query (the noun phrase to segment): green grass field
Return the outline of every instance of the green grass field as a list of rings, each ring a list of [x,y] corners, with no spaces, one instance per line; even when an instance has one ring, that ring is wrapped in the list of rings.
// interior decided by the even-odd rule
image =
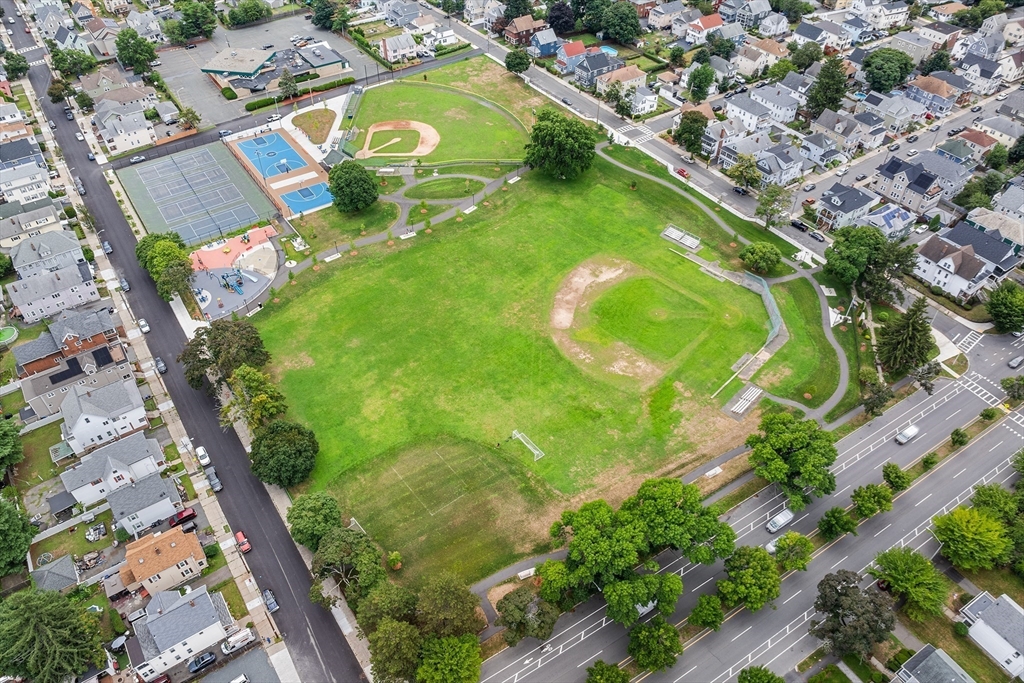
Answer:
[[[396,120],[415,120],[429,124],[437,130],[441,140],[436,149],[422,159],[424,163],[463,160],[520,159],[523,154],[524,146],[528,139],[527,131],[515,118],[495,105],[486,106],[478,100],[447,88],[418,85],[398,81],[390,85],[370,89],[363,97],[354,123],[361,131],[354,143],[357,148],[362,149],[366,138],[366,130],[372,123]],[[381,144],[397,134],[389,131],[379,133]],[[396,157],[381,157],[391,162]]]
[[[485,188],[484,182],[466,178],[442,178],[435,180],[429,180],[418,184],[407,191],[405,197],[413,199],[425,199],[429,200],[452,199],[469,197]]]
[[[752,379],[768,391],[811,407],[819,406],[832,395],[838,386],[839,373],[835,351],[828,342],[821,327],[821,307],[813,286],[803,278],[772,286],[772,290],[790,335],[790,339],[758,372]],[[805,398],[805,394],[810,394],[812,398]]]
[[[315,428],[322,451],[308,488],[330,490],[386,549],[402,551],[407,561],[402,573],[413,581],[427,568],[453,562],[467,579],[478,578],[545,543],[547,527],[569,497],[598,485],[601,495],[625,495],[643,477],[735,427],[708,396],[730,376],[732,363],[765,343],[767,315],[758,296],[731,283],[717,281],[671,251],[658,233],[671,221],[718,243],[726,237],[703,212],[667,188],[639,179],[636,191],[629,189],[634,176],[599,160],[581,181],[558,183],[533,172],[462,220],[435,224],[434,234],[345,260],[319,273],[306,272],[255,320],[273,357],[272,372],[289,401],[290,416]],[[637,353],[664,354],[663,376],[647,389],[609,370],[566,355],[553,340],[550,323],[553,301],[568,274],[584,262],[609,259],[631,262],[640,274],[597,298],[596,323],[605,339],[632,346]],[[537,462],[519,442],[504,443],[514,428],[524,431],[548,455]],[[429,454],[457,450],[459,465],[438,464]],[[642,303],[642,311],[628,311],[632,301]],[[676,326],[681,339],[668,339]]]
[[[370,151],[392,154],[412,153],[419,144],[420,136],[419,131],[409,130],[387,130],[375,132],[371,139],[369,147]]]

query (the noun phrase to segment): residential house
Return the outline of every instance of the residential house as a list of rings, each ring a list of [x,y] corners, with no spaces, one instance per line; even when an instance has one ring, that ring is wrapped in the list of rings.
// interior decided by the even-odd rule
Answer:
[[[100,297],[97,290],[90,267],[85,262],[77,265],[37,274],[29,278],[16,281],[5,286],[12,305],[11,313],[27,323],[34,323],[44,318],[93,301],[98,301]]]
[[[898,1],[896,2],[875,4],[867,10],[867,15],[862,17],[876,30],[884,30],[898,27],[906,25],[909,20],[909,6],[904,2]]]
[[[186,582],[197,578],[207,565],[205,554],[196,534],[183,532],[180,527],[173,527],[167,531],[154,533],[127,544],[124,562],[119,572],[122,583],[129,591],[136,592],[143,588],[151,595],[176,588]]]
[[[1024,134],[1024,123],[1000,116],[992,116],[972,125],[972,127],[989,135],[1004,145],[1009,148]]]
[[[392,0],[384,6],[385,23],[390,26],[397,27],[406,26],[421,15],[420,9],[416,2],[406,2],[403,0]]]
[[[71,554],[65,554],[29,573],[37,590],[58,592],[64,594],[77,587],[79,577],[75,563]]]
[[[25,240],[45,234],[63,230],[62,220],[49,198],[31,204],[38,204],[38,208],[29,209],[0,220],[0,249],[9,250]]]
[[[959,134],[958,138],[974,152],[976,158],[983,158],[998,142],[995,138],[981,131],[969,128]]]
[[[380,43],[381,56],[390,63],[397,63],[407,59],[411,59],[415,58],[417,50],[417,46],[412,36],[408,34],[402,34],[390,37],[383,39]]]
[[[976,33],[963,36],[959,39],[950,52],[951,58],[955,61],[963,59],[966,55],[971,54],[991,60],[996,60],[1003,49],[1005,44],[1000,34],[985,36]]]
[[[763,36],[767,38],[771,38],[783,36],[789,34],[789,25],[788,21],[784,15],[779,13],[771,13],[762,20],[758,27],[758,32]]]
[[[643,19],[648,17],[651,11],[656,5],[655,0],[629,0],[636,10],[639,18]]]
[[[857,106],[858,112],[869,112],[884,120],[886,131],[893,135],[898,135],[911,123],[921,122],[926,118],[927,110],[925,106],[908,98],[902,93],[891,95],[885,95],[871,91]]]
[[[851,45],[859,44],[863,35],[872,30],[871,25],[858,16],[849,16],[840,23],[841,28],[850,36]]]
[[[624,66],[624,62],[618,58],[610,56],[605,52],[598,50],[594,52],[588,52],[577,65],[574,72],[574,79],[577,83],[586,88],[594,87],[599,76]]]
[[[951,202],[952,198],[961,192],[966,184],[972,178],[972,169],[975,164],[963,164],[952,158],[939,153],[939,151],[926,150],[919,155],[916,161],[926,168],[930,174],[935,176],[942,190],[942,197],[946,200]]]
[[[748,134],[747,130],[740,124],[731,118],[721,122],[715,119],[710,119],[702,138],[702,153],[709,158],[711,163],[719,163],[719,156],[723,147],[734,143]]]
[[[650,10],[648,17],[648,27],[660,30],[671,30],[672,21],[684,11],[686,7],[681,0],[672,0],[674,1],[657,5]]]
[[[703,16],[699,10],[693,8],[689,9],[685,9],[677,16],[673,18],[671,32],[675,37],[684,39],[689,29],[691,23],[699,19]]]
[[[962,76],[948,71],[935,71],[928,75],[944,82],[952,91],[956,93],[956,105],[961,107],[966,106],[970,103],[973,94],[971,83]]]
[[[916,66],[933,52],[934,44],[932,40],[914,32],[901,32],[894,36],[887,47],[889,47],[906,53],[911,57]]]
[[[431,15],[422,15],[413,19],[403,26],[404,30],[411,35],[417,35],[421,36],[433,30],[437,24]]]
[[[1024,78],[1024,48],[1013,52],[1006,52],[999,58],[1000,72],[1003,81],[1008,84],[1017,82]]]
[[[919,76],[908,84],[907,88],[904,92],[906,97],[925,106],[931,114],[941,117],[949,114],[957,101],[957,93],[948,84],[941,80],[930,76]]]
[[[1018,46],[1024,43],[1024,19],[1016,19],[1008,22],[1004,27],[1003,32],[1003,38],[1006,43],[1012,46]]]
[[[949,23],[952,21],[956,13],[960,11],[970,9],[970,8],[963,4],[958,2],[952,2],[933,7],[927,13],[937,20]]]
[[[161,19],[150,10],[141,13],[133,10],[127,14],[125,21],[127,27],[135,29],[140,36],[153,43],[160,44],[167,42],[162,28]]]
[[[849,187],[835,182],[830,189],[825,192],[817,206],[818,215],[817,226],[822,231],[833,231],[846,226],[856,225],[859,221],[867,216],[871,207],[877,203],[877,196],[871,193],[855,187]]]
[[[124,71],[115,65],[105,65],[98,68],[95,72],[84,74],[80,77],[80,88],[95,100],[99,98],[105,93],[115,89],[129,86],[132,82]]]
[[[795,120],[800,103],[793,97],[787,89],[775,85],[762,88],[756,88],[749,93],[751,99],[755,102],[765,106],[769,111],[769,116],[777,122],[785,124]]]
[[[122,28],[113,19],[103,18],[96,18],[87,22],[84,26],[90,37],[92,54],[97,57],[111,57],[116,56],[116,38]]]
[[[934,208],[942,197],[942,188],[936,175],[927,170],[922,163],[911,163],[897,157],[893,157],[878,167],[878,172],[872,182],[872,187],[877,193],[917,214],[922,214]]]
[[[876,227],[890,240],[900,241],[908,237],[916,221],[916,216],[897,204],[885,204],[867,214],[861,219],[860,224]]]
[[[938,21],[930,23],[924,24],[915,29],[918,34],[932,42],[934,50],[950,50],[956,43],[962,33],[962,28],[942,21]]]
[[[904,683],[976,683],[972,677],[968,674],[951,658],[941,649],[937,649],[931,644],[927,644],[907,661],[896,673],[894,680]],[[961,3],[950,3],[957,5]]]
[[[73,27],[73,24],[69,16],[64,12],[62,7],[56,7],[49,5],[45,5],[38,10],[36,14],[36,27],[44,38],[52,40],[59,29]]]
[[[986,232],[1008,244],[1014,247],[1015,253],[1020,254],[1024,247],[1024,221],[1017,220],[999,212],[979,207],[970,211],[964,219],[966,223],[979,230]]]
[[[84,25],[87,22],[94,18],[94,16],[91,9],[79,2],[75,2],[70,9],[71,16],[79,23]]]
[[[146,607],[146,615],[132,623],[135,636],[127,640],[126,647],[131,665],[144,681],[151,681],[166,671],[190,659],[197,654],[211,649],[227,636],[226,629],[234,623],[225,601],[221,593],[209,593],[206,586],[202,585],[183,595],[176,591],[157,592]]]
[[[620,83],[620,93],[624,93],[631,88],[638,88],[644,86],[646,81],[646,73],[641,70],[636,66],[631,64],[615,70],[599,75],[596,80],[596,86],[597,94],[604,95],[614,83]]]
[[[691,47],[701,45],[705,43],[710,32],[722,26],[724,22],[720,14],[714,12],[714,14],[703,16],[689,24],[685,36],[686,41]]]
[[[109,350],[118,343],[119,335],[124,335],[124,330],[117,325],[106,308],[93,311],[66,311],[56,318],[38,338],[15,346],[11,352],[15,358],[17,376],[22,379],[41,373],[46,373],[77,356],[99,350]],[[86,370],[90,369],[86,360]]]
[[[974,159],[975,153],[973,148],[960,138],[955,137],[946,140],[935,149],[936,154],[959,165],[966,165],[972,168],[975,164]]]
[[[141,433],[137,432],[127,437],[113,442],[86,455],[77,463],[59,475],[65,489],[85,508],[105,499],[110,492],[129,485],[142,478],[161,471],[165,465],[163,454],[157,441],[153,439],[148,439]]]
[[[76,385],[62,403],[61,410],[64,421],[61,427],[64,439],[77,455],[146,428],[149,424],[141,394],[136,383],[132,380],[113,384],[94,390]]]
[[[21,279],[27,279],[38,274],[75,266],[86,261],[82,248],[73,232],[62,231],[49,231],[16,244],[11,251],[12,264]]]
[[[769,65],[769,61],[772,56],[760,49],[752,45],[745,45],[737,52],[733,58],[733,63],[737,72],[744,76],[749,78],[759,76]]]
[[[109,13],[121,15],[126,14],[131,10],[132,4],[127,0],[103,0],[103,4],[105,8]]]
[[[574,71],[577,65],[585,56],[587,49],[582,41],[572,41],[561,44],[556,51],[555,67],[561,75],[565,75]],[[599,48],[594,48],[595,51],[599,51]]]
[[[744,29],[748,29],[758,26],[768,15],[772,13],[772,9],[768,0],[747,0],[739,9],[736,16],[736,22],[740,24]]]
[[[1004,215],[1012,219],[1020,222],[1024,222],[1024,189],[1018,184],[1011,183],[1002,193],[995,198],[994,209]]]
[[[548,57],[554,55],[563,41],[557,37],[552,29],[547,28],[532,35],[529,42],[530,46],[526,51],[533,57]]]
[[[708,35],[717,37],[719,39],[729,40],[737,46],[744,44],[750,38],[741,25],[737,23],[724,23],[723,25],[712,30]]]
[[[757,166],[762,176],[762,187],[772,184],[785,186],[791,183],[803,175],[804,164],[797,148],[788,142],[775,145],[757,153]]]
[[[1001,66],[999,62],[972,54],[967,54],[954,68],[954,73],[963,76],[971,85],[972,91],[976,94],[985,96],[993,94],[1002,84]]]
[[[1007,99],[1000,103],[996,113],[1000,116],[1020,123],[1024,123],[1024,92],[1011,92]]]
[[[725,113],[728,118],[737,121],[748,132],[765,130],[770,127],[772,118],[771,111],[767,106],[752,99],[749,94],[742,94],[727,100],[725,104]]]
[[[815,165],[824,168],[835,161],[841,162],[846,158],[841,151],[837,149],[837,144],[834,139],[822,133],[815,133],[805,137],[801,142],[800,155],[809,160]]]
[[[645,86],[640,86],[634,91],[630,109],[632,116],[636,117],[645,115],[655,111],[658,105],[658,95],[653,91]]]
[[[814,78],[794,72],[789,72],[784,79],[773,86],[766,86],[756,90],[766,90],[772,87],[785,91],[802,106],[806,105],[807,99],[807,93],[814,83]]]
[[[506,41],[512,44],[522,46],[529,44],[531,36],[550,27],[545,21],[536,19],[531,15],[525,15],[515,19],[505,28],[504,35]]]
[[[54,42],[59,49],[66,50],[77,50],[89,54],[89,45],[87,40],[81,35],[64,27],[60,27],[57,31],[53,39]]]
[[[41,162],[31,161],[14,166],[4,166],[2,178],[0,178],[0,197],[7,202],[17,202],[26,203],[47,197],[50,190],[49,177],[49,172],[46,165]]]
[[[715,72],[717,81],[721,84],[734,79],[736,75],[737,70],[736,66],[716,55],[712,55],[710,59],[709,64]]]
[[[937,286],[955,298],[967,300],[976,295],[981,288],[987,285],[993,287],[1006,277],[1022,260],[1015,254],[1013,246],[1005,243],[995,236],[961,222],[949,231],[932,237],[920,247],[915,271],[916,276],[930,285]]]
[[[988,591],[983,591],[961,609],[961,614],[969,628],[968,636],[973,641],[1012,678],[1024,679],[1024,609],[1005,593],[996,599]]]

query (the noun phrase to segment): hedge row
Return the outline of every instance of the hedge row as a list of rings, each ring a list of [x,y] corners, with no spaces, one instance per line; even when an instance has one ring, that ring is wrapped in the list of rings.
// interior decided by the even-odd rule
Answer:
[[[228,87],[224,87],[221,91],[222,95],[228,100],[234,100],[238,97],[236,92],[232,88]]]
[[[310,94],[316,92],[322,92],[347,85],[355,84],[356,79],[353,77],[347,77],[337,80],[331,81],[307,88],[298,90],[300,95]],[[263,98],[246,103],[245,109],[250,112],[278,103],[282,102],[289,99],[281,95],[271,97]]]

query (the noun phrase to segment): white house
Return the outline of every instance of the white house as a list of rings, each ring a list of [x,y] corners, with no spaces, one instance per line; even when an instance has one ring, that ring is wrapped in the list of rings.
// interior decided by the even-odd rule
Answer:
[[[983,591],[960,610],[969,629],[968,635],[976,644],[1012,678],[1024,677],[1024,609],[1006,594],[994,599],[987,591]]]
[[[159,472],[163,463],[163,456],[157,440],[148,439],[141,433],[135,433],[125,438],[111,443],[86,455],[74,466],[61,473],[60,477],[67,491],[73,495],[78,503],[88,506],[106,498],[109,492],[131,484],[144,477]]]
[[[78,456],[89,450],[124,437],[148,427],[148,421],[142,396],[134,380],[108,385],[97,389],[75,386],[61,405],[61,411],[64,421],[61,426],[64,439]]]
[[[128,640],[126,646],[132,666],[145,681],[151,681],[167,670],[211,648],[226,637],[226,628],[234,624],[226,603],[221,593],[209,593],[206,586],[198,586],[183,595],[177,591],[164,591],[156,593],[146,608],[146,615],[131,624],[136,635]]]

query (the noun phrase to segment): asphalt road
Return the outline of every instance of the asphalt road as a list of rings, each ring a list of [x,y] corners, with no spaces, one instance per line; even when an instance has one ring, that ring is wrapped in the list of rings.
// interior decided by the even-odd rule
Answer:
[[[162,377],[193,443],[208,448],[225,488],[217,497],[233,529],[244,531],[254,548],[245,558],[261,588],[272,588],[282,608],[274,616],[302,681],[344,682],[363,680],[363,672],[331,614],[307,599],[312,579],[264,486],[251,474],[248,457],[234,431],[222,429],[217,420],[218,407],[212,398],[188,387],[176,358],[187,341],[168,305],[157,294],[154,284],[137,263],[134,254],[136,240],[98,166],[87,160],[87,146],[75,139],[76,123],[65,119],[62,105],[52,104],[44,95],[42,104],[46,117],[56,123],[55,137],[73,174],[81,177],[88,193],[84,200],[100,231],[100,239],[109,241],[114,250],[109,259],[120,276],[126,277],[133,285],[127,296],[134,318],[145,317],[154,331],[145,338],[153,355],[164,358],[170,371]],[[44,93],[51,76],[44,64],[30,68],[29,78],[37,93]],[[16,17],[15,37],[32,40],[23,30],[21,18]],[[1,0],[8,16],[13,16],[13,0]]]

